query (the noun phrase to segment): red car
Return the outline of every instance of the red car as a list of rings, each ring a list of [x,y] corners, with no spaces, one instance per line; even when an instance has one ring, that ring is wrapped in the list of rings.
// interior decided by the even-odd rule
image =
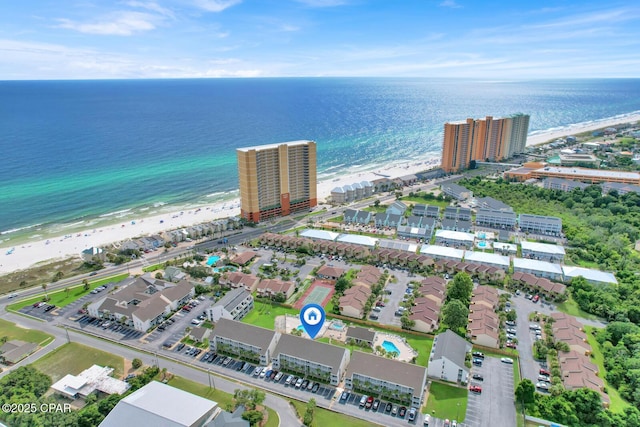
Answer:
[[[473,385],[469,387],[469,389],[470,391],[476,393],[480,393],[482,392],[482,388],[481,387],[476,385]]]
[[[512,342],[507,342],[506,345],[506,347],[514,349],[516,349],[516,344]]]
[[[548,370],[542,369],[539,370],[539,375],[550,376],[551,376],[551,374]]]
[[[373,396],[369,396],[366,401],[365,407],[366,409],[370,409],[372,406],[374,400]]]
[[[532,300],[533,303],[537,303],[538,302],[540,298],[539,295],[535,295]]]
[[[376,301],[376,306],[379,307],[385,307],[385,306],[384,302],[380,301],[378,301],[377,303]]]

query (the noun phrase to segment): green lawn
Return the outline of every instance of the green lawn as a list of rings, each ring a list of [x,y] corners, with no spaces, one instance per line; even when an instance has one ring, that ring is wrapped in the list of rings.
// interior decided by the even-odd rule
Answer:
[[[296,316],[299,314],[298,310],[264,303],[256,301],[254,304],[254,309],[245,316],[242,320],[242,322],[266,328],[272,330],[275,328],[275,318],[281,315],[290,314]]]
[[[440,201],[438,200],[428,200],[421,197],[412,197],[406,196],[399,199],[406,203],[420,204],[424,204],[438,206],[443,209],[450,205],[450,202],[445,200]]]
[[[9,341],[15,339],[39,344],[40,346],[44,346],[53,340],[53,336],[50,335],[38,330],[19,327],[15,324],[2,319],[0,319],[0,337],[7,337]]]
[[[359,427],[370,427],[372,423],[349,416],[327,410],[322,408],[316,407],[314,414],[314,418],[313,425],[321,427],[328,426]],[[306,411],[306,403],[292,400],[293,405],[295,406],[298,413],[302,416]]]
[[[47,293],[50,299],[48,302],[59,307],[63,307],[75,301],[88,293],[95,288],[108,283],[121,281],[129,276],[127,273],[122,274],[102,279],[93,282],[89,282],[90,286],[89,290],[85,291],[83,288],[84,284],[75,285],[68,287],[69,291],[61,290]],[[7,309],[13,311],[18,311],[26,306],[32,305],[37,302],[42,301],[45,294],[43,290],[43,293],[37,296],[24,300],[22,300],[8,306]]]
[[[233,395],[216,389],[211,388],[207,385],[202,384],[180,377],[173,377],[168,383],[168,384],[181,390],[186,391],[204,398],[217,402],[220,408],[225,409],[233,404]],[[268,407],[267,406],[268,420],[265,427],[278,427],[280,423],[278,415],[275,411]]]
[[[324,337],[316,340],[316,341],[324,343],[326,343],[340,347],[349,349],[351,354],[355,350],[367,353],[373,353],[372,349],[368,347],[361,347],[357,345],[352,345],[344,344],[339,341],[333,340],[332,339],[330,343],[330,338],[326,337]]]
[[[51,376],[54,383],[68,374],[76,375],[95,364],[102,366],[109,366],[114,368],[113,377],[122,378],[124,371],[124,358],[90,347],[75,343],[69,343],[62,346],[41,358],[31,365],[38,370]]]
[[[592,348],[592,354],[591,361],[598,366],[599,374],[598,376],[603,379],[611,402],[610,405],[610,411],[618,413],[622,413],[625,408],[629,406],[629,403],[624,400],[619,394],[617,389],[608,384],[605,377],[604,358],[599,344],[591,332],[597,328],[585,326],[585,334],[586,332],[588,342]]]
[[[468,392],[466,388],[461,388],[436,382],[432,382],[430,386],[428,400],[423,412],[431,414],[438,418],[456,420],[460,422],[464,420],[466,412],[468,396]]]
[[[600,318],[590,313],[588,313],[579,308],[578,304],[574,300],[569,292],[569,298],[565,302],[556,304],[557,309],[570,315],[587,319],[592,320],[601,320]]]
[[[418,336],[406,333],[396,333],[399,335],[404,337],[409,345],[413,348],[418,351],[418,356],[416,360],[416,364],[422,366],[427,366],[429,358],[433,343],[433,339],[426,337]]]

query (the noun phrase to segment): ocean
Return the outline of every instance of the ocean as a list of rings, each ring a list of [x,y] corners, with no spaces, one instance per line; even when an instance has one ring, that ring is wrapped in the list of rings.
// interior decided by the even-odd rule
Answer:
[[[3,157],[0,172],[0,241],[35,235],[62,233],[67,229],[96,227],[118,219],[209,204],[238,197],[235,148],[300,139],[314,139],[318,145],[318,167],[320,179],[335,177],[356,169],[371,169],[388,162],[426,159],[440,154],[443,123],[472,117],[503,116],[520,112],[531,115],[530,133],[633,113],[640,111],[640,79],[505,81],[483,81],[401,78],[278,78],[264,79],[107,80],[101,81],[0,81],[0,149]]]

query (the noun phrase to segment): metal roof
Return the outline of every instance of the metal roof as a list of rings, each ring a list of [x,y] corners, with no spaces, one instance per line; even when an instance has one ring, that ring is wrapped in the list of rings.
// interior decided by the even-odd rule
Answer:
[[[423,245],[420,250],[420,254],[428,255],[434,258],[443,257],[452,258],[460,260],[463,258],[465,251],[463,250],[443,246],[435,245]]]
[[[474,234],[462,232],[447,230],[437,230],[436,233],[436,238],[441,238],[462,241],[466,241],[473,242],[475,238]]]
[[[563,246],[557,245],[534,242],[522,241],[521,246],[522,250],[528,250],[530,251],[544,253],[558,255],[565,255],[565,251]]]
[[[378,239],[367,236],[358,235],[350,234],[340,234],[337,239],[338,242],[346,243],[350,243],[367,246],[371,247],[375,246],[378,241]]]
[[[508,269],[510,265],[510,261],[509,257],[493,253],[488,253],[476,251],[466,251],[465,253],[464,260],[467,262],[480,263],[480,264],[484,263],[491,264],[500,265]]]
[[[612,273],[580,267],[572,266],[562,266],[563,273],[566,278],[571,278],[580,276],[585,278],[588,281],[603,283],[607,283],[616,284],[618,283],[615,277]]]
[[[314,239],[327,240],[334,241],[339,235],[339,233],[332,232],[324,230],[306,229],[299,234],[300,237],[304,237]]]
[[[514,269],[522,269],[545,272],[557,274],[563,275],[562,267],[558,264],[537,260],[528,259],[522,258],[514,258],[513,262],[514,266]]]

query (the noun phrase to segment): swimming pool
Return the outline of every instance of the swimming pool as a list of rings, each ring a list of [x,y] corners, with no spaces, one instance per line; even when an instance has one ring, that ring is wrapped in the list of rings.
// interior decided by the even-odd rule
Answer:
[[[400,351],[394,343],[386,340],[382,342],[382,346],[388,354],[389,353],[395,352],[398,357],[400,355]]]
[[[233,266],[226,266],[222,267],[217,267],[213,268],[213,272],[216,273],[221,273],[227,271],[237,271],[237,267]]]
[[[220,261],[220,257],[214,255],[209,257],[206,263],[209,266],[214,265],[219,259]]]
[[[335,322],[332,322],[332,323],[330,326],[331,329],[335,330],[340,331],[344,330],[345,326],[344,324]]]
[[[487,242],[483,240],[483,241],[478,242],[477,246],[480,248],[484,248],[483,249],[487,247]]]
[[[481,239],[485,239],[486,237],[486,233],[482,232],[481,231],[478,235],[479,238]]]

